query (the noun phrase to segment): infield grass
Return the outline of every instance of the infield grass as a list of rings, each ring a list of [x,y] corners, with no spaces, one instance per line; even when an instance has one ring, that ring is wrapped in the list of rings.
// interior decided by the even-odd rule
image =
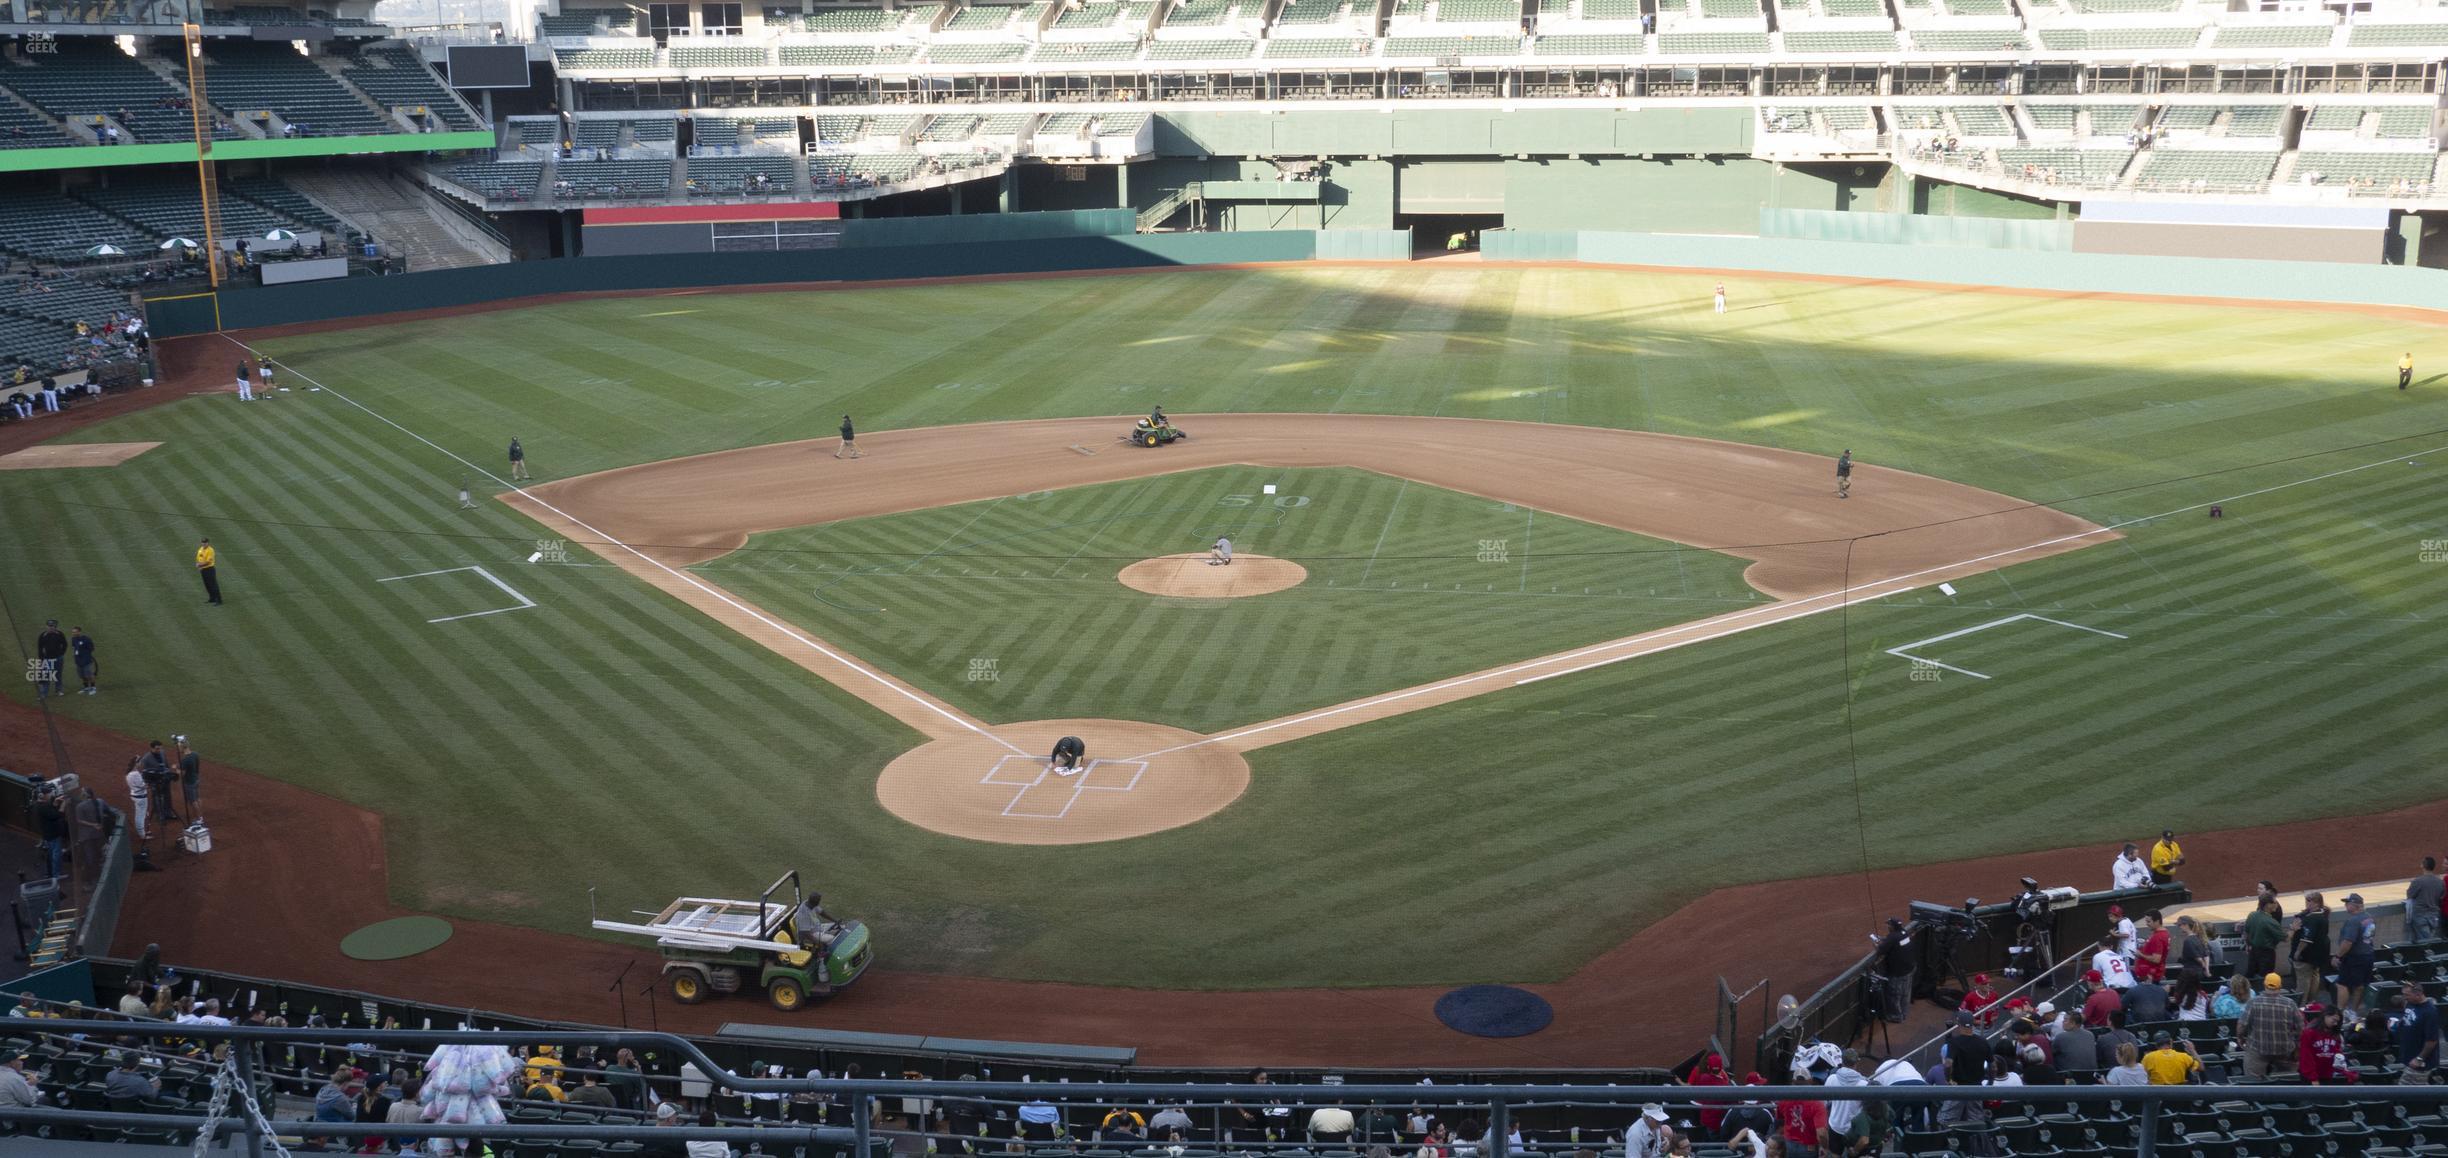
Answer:
[[[1743,881],[2095,841],[2106,851],[2136,833],[2361,812],[2437,796],[2448,647],[2438,596],[2447,580],[2448,454],[2448,383],[2393,389],[2397,353],[2448,366],[2448,331],[2316,310],[2200,307],[1727,278],[1735,310],[1711,316],[1705,278],[1581,269],[1441,268],[1176,273],[1024,283],[585,302],[272,341],[276,356],[427,439],[495,467],[515,433],[543,478],[829,432],[846,409],[867,429],[1167,409],[1441,414],[1649,429],[1856,456],[2047,503],[2105,523],[2232,497],[2219,522],[2195,512],[2127,527],[2125,541],[1853,608],[1252,753],[1251,792],[1212,820],[1143,840],[1049,849],[978,845],[916,831],[876,807],[874,772],[917,736],[608,566],[525,564],[538,529],[496,505],[455,511],[459,465],[328,394],[184,401],[80,432],[79,441],[162,440],[164,446],[116,469],[0,473],[0,571],[22,640],[49,614],[99,637],[107,691],[61,710],[141,736],[190,730],[205,753],[383,811],[397,899],[421,908],[577,930],[591,882],[613,907],[755,888],[796,863],[843,909],[875,921],[888,967],[1138,985],[1203,987],[1552,979],[1707,888]],[[1273,711],[1244,667],[1096,656],[1041,703],[1020,687],[982,692],[981,709],[1034,716]],[[924,682],[1023,646],[975,602],[939,598],[905,646]],[[2028,621],[1929,651],[1994,678],[1922,680],[1886,649],[2025,611],[2127,635],[2067,643]],[[1487,615],[1493,593],[1435,589],[1386,593],[1321,648],[1362,647],[1361,626]],[[426,619],[496,606],[499,591],[467,574],[381,584],[386,577],[475,564],[512,583],[536,608],[435,625]],[[221,548],[229,605],[205,609],[187,558],[205,533]],[[1355,660],[1303,692],[1319,704],[1402,675]],[[1140,502],[1122,489],[1063,497],[1088,514]]]
[[[1234,466],[758,535],[741,551],[693,569],[990,723],[1092,714],[1210,732],[1767,602],[1740,577],[1747,561],[1355,469],[1294,470]],[[1204,549],[1224,535],[1242,552],[1297,560],[1310,574],[1301,586],[1257,599],[1205,600],[1157,597],[1120,586],[1114,575],[1133,561]]]

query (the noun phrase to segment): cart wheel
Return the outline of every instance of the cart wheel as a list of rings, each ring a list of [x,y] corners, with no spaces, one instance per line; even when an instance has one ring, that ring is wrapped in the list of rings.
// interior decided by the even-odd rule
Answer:
[[[678,971],[669,976],[670,991],[675,1001],[681,1004],[695,1004],[703,1001],[706,995],[706,987],[703,978],[694,971]]]
[[[799,982],[789,977],[775,978],[769,987],[769,999],[776,1009],[785,1012],[794,1012],[806,1003],[806,992]]]
[[[1142,443],[1148,447],[1156,447],[1161,443],[1158,434],[1151,432],[1143,436]]]

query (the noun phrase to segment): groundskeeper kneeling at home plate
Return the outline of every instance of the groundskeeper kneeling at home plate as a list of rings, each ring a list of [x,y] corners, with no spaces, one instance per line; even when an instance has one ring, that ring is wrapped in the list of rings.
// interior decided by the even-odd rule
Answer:
[[[1056,742],[1049,760],[1049,768],[1059,775],[1068,776],[1078,773],[1085,755],[1085,743],[1077,736],[1064,736]]]

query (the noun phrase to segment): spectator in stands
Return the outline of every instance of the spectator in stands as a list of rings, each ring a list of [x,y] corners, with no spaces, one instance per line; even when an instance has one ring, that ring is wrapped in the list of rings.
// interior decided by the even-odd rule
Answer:
[[[2085,972],[2084,983],[2088,991],[2081,1010],[2082,1021],[2087,1028],[2095,1030],[2109,1028],[2122,1011],[2123,1003],[2117,991],[2107,986],[2100,970],[2094,969]],[[2108,955],[2114,957],[2112,950]]]
[[[421,1121],[423,1109],[420,1099],[420,1086],[409,1077],[407,1070],[393,1070],[393,1085],[398,1091],[385,1116],[385,1124],[394,1126],[414,1124]],[[420,1139],[408,1137],[394,1137],[393,1141],[402,1155],[412,1155],[418,1152]]]
[[[1307,1125],[1309,1136],[1312,1140],[1340,1148],[1351,1137],[1356,1123],[1353,1115],[1346,1108],[1327,1106],[1313,1110]],[[1139,1140],[1139,1135],[1132,1135],[1131,1140]]]
[[[2197,1051],[2190,1038],[2178,1039],[2163,1029],[2153,1036],[2153,1049],[2142,1057],[2142,1065],[2152,1085],[2178,1085],[2199,1083],[2203,1068]]]
[[[1730,1087],[1733,1083],[1725,1068],[1722,1056],[1714,1052],[1704,1053],[1687,1080],[1687,1084],[1696,1087]],[[1699,1130],[1702,1136],[1712,1140],[1724,1137],[1723,1124],[1729,1103],[1723,1099],[1695,1098]]]
[[[2206,981],[2211,975],[2210,945],[2197,918],[2188,915],[2179,917],[2176,922],[2177,935],[2171,965],[2181,976]]]
[[[114,1066],[105,1079],[104,1092],[114,1111],[132,1111],[143,1102],[157,1096],[160,1091],[160,1080],[144,1075],[139,1056],[133,1050],[117,1053],[114,1058]]]
[[[24,1072],[24,1057],[21,1051],[11,1047],[0,1047],[0,1107],[34,1108],[39,1104],[39,1096],[30,1077]]]
[[[1996,1018],[1996,1012],[1992,1007],[1998,1004],[2000,998],[1989,975],[1985,973],[1976,973],[1972,979],[1972,986],[1962,999],[1958,1008],[1963,1012],[1977,1016],[1984,1027],[1993,1024]]]
[[[2427,1070],[2438,1065],[2441,1045],[2441,1022],[2438,1003],[2429,998],[2423,983],[2408,980],[2403,989],[2404,1007],[2392,1019],[2393,1039],[2398,1062],[2409,1067],[2419,1063]]]
[[[2348,1062],[2349,1052],[2348,1044],[2340,1031],[2341,1014],[2337,1010],[2315,1003],[2303,1007],[2308,1022],[2300,1033],[2298,1051],[2298,1072],[2304,1083],[2317,1085],[2352,1083],[2357,1077]]]
[[[584,1105],[607,1109],[618,1108],[618,1099],[612,1090],[601,1084],[600,1076],[592,1071],[580,1074],[580,1083],[578,1087],[567,1092],[566,1101],[572,1104]]]
[[[342,1066],[333,1071],[316,1093],[313,1100],[313,1121],[324,1123],[351,1123],[356,1121],[356,1098],[363,1087],[354,1067]]]
[[[2215,987],[2192,975],[2181,976],[2171,988],[2169,1001],[2171,1016],[2177,1021],[2207,1021],[2211,1015],[2212,997],[2211,990]]]
[[[2118,1043],[2113,1055],[2116,1064],[2103,1075],[2102,1084],[2112,1086],[2138,1086],[2151,1084],[2148,1072],[2140,1062],[2136,1046],[2130,1041]]]
[[[2185,855],[2174,830],[2163,830],[2162,836],[2150,851],[2149,862],[2153,882],[2162,885],[2173,883],[2175,870],[2186,863]]]
[[[1843,1052],[1841,1063],[1830,1069],[1822,1083],[1829,1088],[1854,1088],[1868,1085],[1870,1080],[1865,1071],[1868,1067],[1862,1054],[1851,1048]],[[1843,1135],[1865,1103],[1855,1100],[1827,1102],[1827,1126],[1832,1135]]]
[[[2157,909],[2145,913],[2138,930],[2142,940],[2133,957],[2132,972],[2135,981],[2162,981],[2166,978],[2171,948],[2171,938]]]
[[[2305,894],[2304,907],[2293,919],[2290,937],[2290,960],[2294,963],[2299,1000],[2308,1004],[2321,994],[2331,971],[2329,932],[2331,915],[2318,891]]]
[[[2112,865],[2112,888],[2120,890],[2148,887],[2150,880],[2148,863],[2143,859],[2136,844],[2129,842],[2124,844],[2120,853]]]
[[[2262,991],[2251,999],[2237,1025],[2237,1047],[2243,1056],[2243,1071],[2248,1080],[2260,1080],[2273,1073],[2282,1073],[2287,1059],[2299,1057],[2305,1017],[2284,989],[2280,976],[2272,972],[2262,978]]]
[[[2242,935],[2246,945],[2246,961],[2240,976],[2252,979],[2276,971],[2278,949],[2284,939],[2283,909],[2274,898],[2257,899],[2255,911],[2245,919]]]
[[[2119,950],[2118,939],[2112,934],[2102,939],[2092,957],[2090,970],[2110,989],[2120,991],[2130,987],[2134,979],[2134,972],[2126,957]]]
[[[2157,980],[2139,979],[2122,994],[2127,1024],[2149,1024],[2169,1019],[2170,1005],[2168,990]]]
[[[150,1008],[145,996],[145,987],[139,983],[131,983],[117,1006],[120,1015],[130,1018],[142,1018],[150,1015]]]
[[[618,1050],[612,1063],[606,1067],[606,1080],[622,1108],[636,1110],[649,1109],[646,1083],[633,1051],[627,1048]]]
[[[2439,874],[2437,857],[2425,855],[2422,859],[2422,871],[2408,883],[2406,894],[2406,937],[2409,942],[2419,943],[2439,939],[2443,898],[2448,900],[2448,886]],[[2405,372],[2410,375],[2410,365]]]
[[[1021,1105],[1017,1113],[1019,1137],[1028,1142],[1051,1142],[1060,1135],[1060,1113],[1040,1095]]]
[[[2376,920],[2364,911],[2364,901],[2360,894],[2348,894],[2344,899],[2346,907],[2336,947],[2338,1004],[2341,1009],[2358,1009],[2362,1007],[2362,998],[2373,972],[2376,935]]]
[[[2250,974],[2239,972],[2230,976],[2226,985],[2221,987],[2211,1003],[2210,1017],[2214,1020],[2235,1023],[2243,1016],[2251,998]]]
[[[372,1126],[389,1124],[391,1110],[396,1102],[389,1075],[378,1072],[367,1076],[355,1099],[356,1123]],[[379,1135],[368,1135],[362,1139],[355,1152],[365,1154],[380,1154],[385,1152],[387,1139]]]
[[[1667,1123],[1668,1115],[1662,1104],[1650,1103],[1642,1106],[1639,1113],[1625,1133],[1625,1158],[1658,1158],[1663,1155],[1672,1132]]]

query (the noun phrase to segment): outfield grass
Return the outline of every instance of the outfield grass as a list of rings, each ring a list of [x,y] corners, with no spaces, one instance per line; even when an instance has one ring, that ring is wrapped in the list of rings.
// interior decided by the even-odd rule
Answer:
[[[1964,581],[1954,599],[1921,592],[1253,753],[1253,790],[1222,815],[1151,839],[1049,850],[977,845],[916,831],[876,807],[873,774],[916,736],[610,567],[525,565],[537,528],[502,509],[454,510],[460,466],[329,394],[186,401],[79,432],[80,441],[164,440],[165,446],[113,470],[0,473],[0,573],[22,638],[47,614],[96,632],[110,691],[63,710],[138,735],[191,730],[206,753],[385,811],[399,900],[444,911],[576,930],[589,882],[614,906],[758,886],[797,862],[845,909],[877,922],[884,962],[906,968],[1168,987],[1554,978],[1702,889],[1738,881],[2127,837],[2143,831],[2359,812],[2436,796],[2448,634],[2433,606],[2448,564],[2421,562],[2424,539],[2448,539],[2448,455],[2386,461],[2448,439],[2337,450],[2448,426],[2448,385],[2394,390],[2395,355],[2448,366],[2448,332],[2316,310],[2219,308],[1734,280],[1735,313],[1711,316],[1705,278],[1576,270],[1314,268],[792,294],[607,300],[274,341],[277,356],[424,437],[493,466],[516,433],[543,478],[828,432],[846,409],[867,429],[1145,409],[1371,411],[1570,422],[1723,438],[1858,457],[2044,501],[2098,521],[2140,517],[2385,460],[2387,465],[2126,529],[2125,541]],[[1136,691],[1150,666],[1072,677],[1103,703],[1039,707],[1021,687],[980,692],[991,714],[1156,714],[1273,695],[1222,663]],[[2128,635],[2092,643],[2026,621],[1929,650],[1994,678],[1921,681],[1884,649],[2025,611]],[[1021,645],[973,605],[947,604],[906,652],[943,657],[907,675],[942,681],[970,656]],[[500,605],[467,574],[379,585],[383,576],[486,565],[540,606],[437,626],[426,619]],[[1376,615],[1469,620],[1492,598],[1423,582]],[[200,533],[222,547],[229,605],[205,609],[187,560]],[[1062,497],[1084,512],[1133,508],[1121,489]],[[877,521],[916,539],[929,515]]]
[[[1766,602],[1741,579],[1747,561],[1363,471],[1235,467],[1190,472],[754,536],[747,549],[695,570],[990,723],[1090,715],[1211,732]],[[1134,561],[1207,548],[1217,536],[1231,536],[1237,551],[1298,560],[1311,574],[1301,586],[1260,599],[1190,600],[1152,596],[1120,586],[1114,574]]]

